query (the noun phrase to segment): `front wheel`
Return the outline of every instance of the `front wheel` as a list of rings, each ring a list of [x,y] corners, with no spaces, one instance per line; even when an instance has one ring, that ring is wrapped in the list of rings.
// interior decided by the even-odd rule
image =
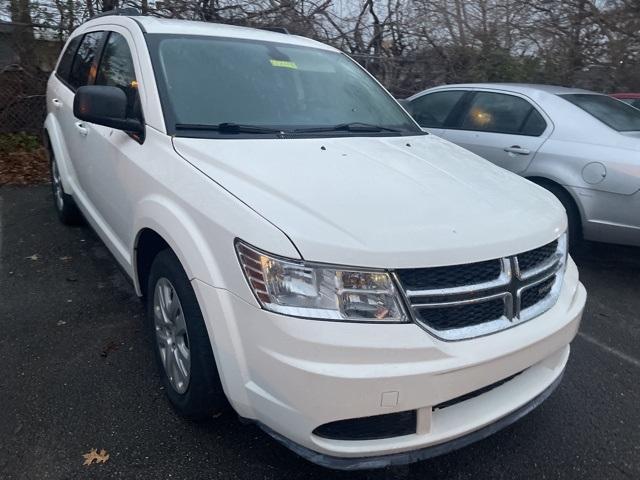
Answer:
[[[163,250],[157,255],[152,264],[147,285],[147,321],[150,335],[154,343],[154,351],[163,384],[170,402],[179,414],[194,419],[204,419],[223,409],[227,404],[220,380],[204,320],[191,284],[179,261],[171,250]]]

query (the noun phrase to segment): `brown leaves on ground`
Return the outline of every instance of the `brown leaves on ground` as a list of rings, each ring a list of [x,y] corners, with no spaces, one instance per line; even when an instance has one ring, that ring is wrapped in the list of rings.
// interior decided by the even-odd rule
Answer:
[[[23,185],[45,183],[50,181],[48,157],[39,136],[24,132],[0,134],[0,185],[6,184]]]
[[[96,448],[89,450],[89,452],[82,455],[85,459],[83,465],[90,465],[95,462],[96,463],[105,463],[109,458],[109,454],[102,448],[99,453]]]
[[[0,154],[0,185],[8,184],[19,185],[26,185],[48,183],[50,180],[49,165],[47,156],[44,147],[29,151],[17,151]]]

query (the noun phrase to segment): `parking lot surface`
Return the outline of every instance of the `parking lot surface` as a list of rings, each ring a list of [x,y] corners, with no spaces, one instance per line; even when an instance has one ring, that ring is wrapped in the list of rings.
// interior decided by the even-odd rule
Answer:
[[[572,344],[572,355],[561,386],[543,405],[522,420],[495,435],[466,448],[422,463],[376,471],[337,472],[314,466],[284,448],[253,425],[242,425],[232,411],[199,425],[176,417],[160,388],[149,341],[144,337],[142,305],[103,245],[88,227],[67,228],[57,222],[48,187],[4,187],[0,188],[0,479],[146,478],[157,479],[429,479],[640,479],[640,249],[600,244],[586,244],[574,255],[589,296],[580,334]],[[105,463],[83,466],[83,455],[93,448],[106,450],[110,457]]]

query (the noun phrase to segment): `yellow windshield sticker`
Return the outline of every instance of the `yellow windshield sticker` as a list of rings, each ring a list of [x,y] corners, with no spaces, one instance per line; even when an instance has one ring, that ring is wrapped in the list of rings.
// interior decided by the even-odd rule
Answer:
[[[272,66],[277,67],[293,69],[298,69],[297,65],[293,62],[289,61],[277,60],[271,59],[270,62]]]

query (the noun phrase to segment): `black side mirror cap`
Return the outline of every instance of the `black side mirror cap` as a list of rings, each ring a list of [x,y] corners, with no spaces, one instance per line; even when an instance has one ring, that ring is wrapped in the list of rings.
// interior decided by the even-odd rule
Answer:
[[[84,121],[117,129],[136,134],[144,134],[144,125],[140,120],[132,118],[127,118],[126,114],[127,110],[127,98],[125,93],[122,89],[112,86],[106,86],[93,85],[79,87],[75,95],[73,107],[73,112],[75,117]]]

